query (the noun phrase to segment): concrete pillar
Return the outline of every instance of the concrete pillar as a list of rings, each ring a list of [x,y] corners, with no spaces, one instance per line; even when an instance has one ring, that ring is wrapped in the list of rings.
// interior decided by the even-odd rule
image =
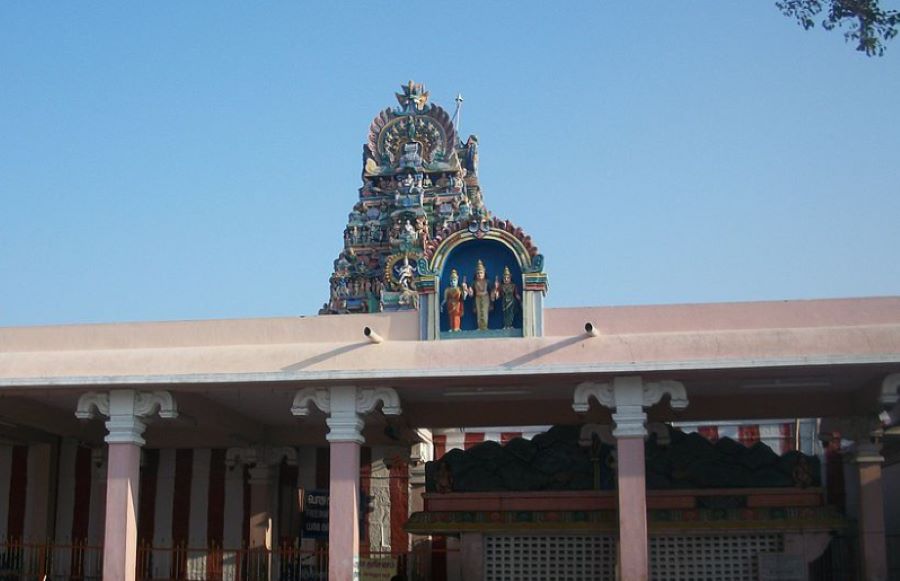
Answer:
[[[484,545],[483,534],[479,533],[461,533],[460,538],[460,556],[462,569],[461,578],[467,581],[482,581],[484,578]]]
[[[416,434],[419,441],[412,445],[410,452],[409,477],[409,498],[408,511],[410,515],[424,510],[425,479],[425,464],[433,459],[433,443],[431,430],[417,429]],[[410,546],[414,548],[421,543],[428,542],[429,536],[409,535]],[[431,554],[423,551],[419,553],[423,557]],[[430,563],[425,563],[424,567],[430,571]]]
[[[621,579],[641,581],[648,579],[648,543],[646,497],[644,451],[644,438],[623,437],[617,439],[619,544],[618,548]]]
[[[273,483],[273,467],[285,460],[292,465],[296,465],[297,459],[296,449],[289,447],[252,446],[229,448],[226,452],[225,461],[231,476],[226,478],[226,529],[223,541],[226,548],[233,549],[241,545],[241,529],[229,524],[240,521],[243,517],[243,506],[232,497],[242,486],[243,465],[248,467],[250,492],[248,511],[249,516],[247,541],[250,552],[246,557],[251,560],[248,565],[258,578],[272,579],[275,574],[273,564],[274,517],[277,500]],[[226,579],[232,579],[236,574],[236,556],[227,551],[223,559]]]
[[[359,575],[359,483],[360,443],[349,441],[331,441],[330,446],[330,488],[329,511],[329,579],[339,579],[356,580]]]
[[[52,450],[50,444],[41,443],[28,445],[27,464],[27,489],[23,537],[27,541],[42,543],[47,541],[51,533],[50,518],[54,504],[51,494],[51,472]]]
[[[141,447],[146,443],[142,437],[146,426],[140,418],[149,416],[157,411],[164,418],[178,417],[174,400],[168,392],[160,391],[147,393],[130,390],[115,390],[105,394],[93,392],[82,395],[77,404],[76,417],[83,420],[95,418],[96,411],[110,418],[105,422],[108,433],[105,439],[108,445],[108,463],[103,560],[103,581],[133,581],[136,577],[137,543],[137,520]]]
[[[590,398],[594,398],[601,404],[614,410],[612,418],[616,425],[611,435],[616,438],[618,474],[618,512],[619,522],[618,562],[619,578],[628,581],[645,581],[649,578],[644,443],[647,434],[645,409],[659,402],[665,394],[669,396],[671,406],[676,409],[684,409],[688,404],[685,388],[681,383],[674,381],[644,382],[640,376],[614,377],[611,383],[584,382],[576,388],[573,400],[573,410],[582,414],[588,411]]]
[[[359,504],[360,486],[359,475],[360,450],[364,440],[361,433],[364,423],[357,411],[357,391],[355,387],[335,387],[330,389],[330,416],[325,420],[330,430],[326,437],[330,445],[329,518],[329,579],[357,580],[359,576]]]
[[[105,525],[105,511],[108,470],[108,450],[104,448],[92,448],[91,453],[91,474],[90,511],[88,529],[88,545],[101,546],[103,537],[103,529]]]
[[[852,452],[844,455],[845,460],[847,495],[847,513],[858,520],[859,550],[862,579],[869,581],[885,581],[888,577],[885,531],[882,471],[884,460],[881,454],[881,443],[884,433],[883,418],[872,415],[863,415],[822,420],[826,433],[836,432],[853,442]],[[900,373],[886,377],[883,386],[882,403],[890,403],[892,392],[895,396],[900,382]]]
[[[304,417],[310,414],[310,402],[330,416],[325,420],[329,430],[326,438],[330,445],[329,553],[329,579],[352,581],[359,579],[359,541],[360,449],[365,440],[361,434],[364,424],[361,415],[373,411],[379,402],[383,403],[382,411],[387,415],[399,415],[401,411],[396,391],[387,387],[359,389],[354,386],[337,386],[326,389],[307,388],[299,391],[295,396],[291,410],[295,416]]]
[[[279,465],[283,460],[292,466],[297,464],[297,454],[295,448],[289,447],[252,446],[228,448],[225,460],[230,472],[233,476],[232,485],[238,488],[241,471],[238,467],[246,465],[249,469],[250,501],[248,509],[249,519],[249,536],[247,540],[249,548],[271,550],[275,539],[273,509],[276,502],[275,488],[272,484],[274,471],[273,467]],[[240,510],[235,502],[228,506],[234,511]],[[232,540],[228,546],[235,549],[238,544]]]
[[[251,467],[249,471],[250,498],[249,523],[249,547],[272,549],[272,518],[269,505],[271,473],[271,469],[265,462]]]
[[[137,539],[137,506],[139,489],[140,455],[141,446],[135,443],[110,443],[109,447],[106,504],[106,517],[104,541],[103,576],[104,581],[122,580],[134,581],[136,573]]]
[[[867,581],[885,581],[888,577],[885,531],[882,477],[882,458],[878,455],[864,455],[858,454],[855,460],[858,471],[859,483],[859,536],[860,552],[863,570],[863,578]]]

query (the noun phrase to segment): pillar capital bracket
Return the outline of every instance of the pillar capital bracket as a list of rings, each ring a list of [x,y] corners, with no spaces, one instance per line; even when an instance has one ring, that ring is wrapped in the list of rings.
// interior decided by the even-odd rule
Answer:
[[[583,382],[576,387],[573,400],[573,410],[579,413],[584,413],[588,411],[592,397],[605,407],[613,409],[623,405],[637,405],[643,407],[649,407],[656,404],[668,393],[671,407],[677,410],[685,409],[689,403],[684,386],[681,382],[675,381],[644,382],[640,376],[615,377],[612,383],[606,382],[602,383],[589,381]]]
[[[227,449],[225,459],[226,466],[232,468],[240,464],[246,465],[250,467],[267,467],[279,464],[285,459],[288,465],[297,466],[297,453],[295,448],[284,446],[280,447],[258,446],[248,446],[246,447],[234,447]]]
[[[336,386],[329,388],[305,388],[298,391],[294,397],[291,409],[292,414],[299,417],[307,417],[310,413],[310,403],[329,416],[325,421],[330,430],[326,438],[330,442],[354,442],[362,444],[364,440],[361,434],[364,423],[360,416],[373,411],[381,401],[384,415],[400,415],[402,411],[398,394],[394,389],[389,387],[359,388],[352,386]]]
[[[108,443],[128,443],[143,446],[145,442],[142,435],[147,426],[143,420],[158,413],[160,417],[170,419],[178,417],[177,405],[174,398],[170,392],[162,390],[150,392],[141,392],[130,389],[120,389],[106,393],[96,392],[88,392],[78,398],[75,415],[82,420],[95,419],[98,414],[108,417],[106,424],[108,434],[104,440]]]
[[[383,387],[358,389],[350,386],[355,392],[355,404],[353,412],[363,414],[373,411],[380,400],[383,405],[382,411],[386,415],[400,415],[402,411],[398,394],[393,388]],[[324,413],[329,414],[333,412],[332,392],[336,389],[348,389],[347,387],[323,388],[314,388],[310,387],[299,390],[294,397],[291,409],[292,414],[299,417],[304,417],[310,415],[310,403]],[[341,409],[337,411],[349,411],[347,401],[343,400],[338,405]]]
[[[573,410],[579,413],[586,413],[590,407],[590,399],[594,397],[601,405],[615,411],[612,416],[617,425],[612,434],[616,437],[643,437],[647,435],[645,427],[646,417],[644,409],[657,403],[668,393],[672,409],[680,410],[686,408],[689,403],[684,386],[681,382],[674,381],[644,382],[640,376],[621,376],[614,378],[612,382],[601,383],[588,381],[580,384],[576,387],[573,398]]]
[[[579,435],[579,445],[583,447],[591,447],[595,435],[603,444],[613,447],[616,445],[616,439],[613,435],[613,429],[611,425],[594,423],[591,423],[582,425]],[[666,424],[659,422],[652,422],[646,425],[648,433],[656,435],[656,441],[659,446],[667,446],[671,443],[669,430]]]
[[[881,463],[885,461],[881,454],[882,438],[884,434],[883,425],[877,416],[863,415],[865,416],[854,416],[837,419],[829,419],[828,424],[831,429],[839,432],[842,438],[853,441],[854,446],[850,449],[853,463]]]
[[[900,373],[896,373],[886,376],[882,382],[880,401],[883,406],[887,408],[892,407],[900,402]]]

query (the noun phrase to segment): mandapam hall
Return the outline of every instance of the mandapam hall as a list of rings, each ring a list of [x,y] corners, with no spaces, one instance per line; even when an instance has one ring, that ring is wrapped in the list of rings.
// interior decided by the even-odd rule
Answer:
[[[898,430],[900,386],[900,297],[624,307],[544,308],[549,279],[537,244],[522,227],[489,211],[479,183],[478,138],[457,136],[453,114],[430,102],[423,86],[410,82],[373,121],[364,148],[362,185],[352,207],[321,312],[313,317],[0,328],[0,576],[57,579],[411,579],[455,580],[732,579],[897,579],[896,543],[900,530]]]

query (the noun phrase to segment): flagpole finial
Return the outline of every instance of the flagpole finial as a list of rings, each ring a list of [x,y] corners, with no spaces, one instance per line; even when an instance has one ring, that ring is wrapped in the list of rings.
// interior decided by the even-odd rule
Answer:
[[[462,94],[458,93],[455,99],[456,104],[456,108],[453,117],[452,121],[458,136],[459,134],[459,129],[462,105],[464,100]]]

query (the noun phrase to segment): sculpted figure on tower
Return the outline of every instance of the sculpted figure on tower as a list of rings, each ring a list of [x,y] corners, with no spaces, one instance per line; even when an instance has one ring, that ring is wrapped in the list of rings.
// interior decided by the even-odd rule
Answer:
[[[503,315],[504,329],[513,328],[517,308],[521,298],[517,286],[512,281],[511,273],[508,266],[503,270],[503,280],[502,284],[495,282],[495,300],[500,299]]]
[[[477,325],[479,330],[484,330],[488,329],[488,321],[489,313],[492,308],[491,292],[487,278],[485,267],[482,261],[478,260],[476,268],[472,291],[474,295],[475,307],[475,311],[477,319]]]
[[[443,301],[441,303],[440,307],[442,311],[446,308],[449,327],[451,332],[460,332],[461,320],[464,311],[463,306],[465,298],[471,295],[471,290],[464,281],[461,288],[459,285],[459,279],[457,271],[453,270],[450,277],[450,286],[445,289]]]

